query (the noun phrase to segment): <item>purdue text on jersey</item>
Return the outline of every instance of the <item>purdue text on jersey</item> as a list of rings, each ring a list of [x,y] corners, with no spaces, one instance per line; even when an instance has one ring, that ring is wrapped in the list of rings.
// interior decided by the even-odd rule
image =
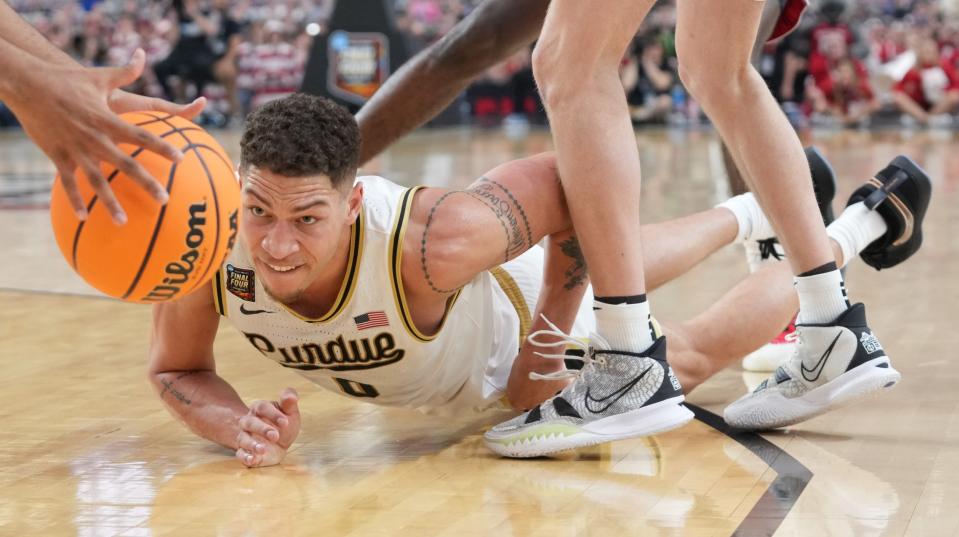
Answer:
[[[253,333],[244,333],[250,343],[264,355],[286,367],[303,370],[323,369],[337,371],[342,371],[368,369],[386,366],[400,361],[407,353],[402,349],[397,349],[394,337],[388,332],[382,332],[371,338],[351,339],[347,340],[342,335],[330,341],[318,343],[308,343],[286,347],[278,347],[265,336]]]

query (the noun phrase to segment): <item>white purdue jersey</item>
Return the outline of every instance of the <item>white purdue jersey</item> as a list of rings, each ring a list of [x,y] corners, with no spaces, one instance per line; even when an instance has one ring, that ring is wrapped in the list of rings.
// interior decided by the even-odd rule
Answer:
[[[407,307],[400,274],[402,245],[415,188],[410,190],[378,177],[360,177],[365,192],[362,211],[353,229],[347,272],[331,311],[313,320],[297,314],[269,296],[257,278],[244,245],[240,240],[214,280],[216,306],[260,353],[330,391],[378,404],[434,410],[481,409],[500,404],[512,362],[529,324],[541,281],[543,251],[538,247],[502,267],[478,275],[450,299],[443,325],[434,337],[422,334],[413,324]]]

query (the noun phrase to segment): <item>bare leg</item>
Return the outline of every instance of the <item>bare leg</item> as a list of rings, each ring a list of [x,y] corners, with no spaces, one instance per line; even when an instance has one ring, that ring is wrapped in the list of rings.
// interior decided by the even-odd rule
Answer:
[[[425,123],[445,108],[482,72],[535,40],[542,26],[549,0],[487,0],[437,42],[421,52],[402,66],[362,108],[357,115],[362,140],[360,162],[365,163],[401,137]]]
[[[767,0],[764,5],[758,31],[750,57],[750,63],[758,70],[764,46],[775,27],[781,13],[781,3],[777,0]],[[727,147],[725,142],[721,142],[723,156],[730,192],[735,196],[749,191],[748,186]]]
[[[748,62],[764,3],[753,0],[679,0],[678,7],[677,48],[680,55],[680,73],[688,87],[717,127],[737,164],[765,209],[785,249],[794,273],[799,274],[821,266],[832,260],[829,244],[816,202],[805,157],[799,140],[758,73]],[[749,121],[743,121],[743,103],[750,103]]]
[[[749,191],[749,188],[730,152],[725,143],[721,142],[724,163],[727,174],[727,178],[730,190],[733,195],[738,195]]]
[[[788,264],[779,263],[764,268],[744,279],[705,311],[688,321],[678,323],[664,322],[663,327],[669,341],[668,360],[687,393],[719,371],[738,362],[742,357],[763,345],[782,330],[799,308]],[[837,264],[843,264],[842,253],[835,241],[830,241]]]
[[[716,208],[684,217],[660,223],[642,226],[642,234],[646,251],[644,256],[647,288],[651,291],[687,272],[719,249],[731,243],[736,237],[738,226],[736,219],[728,209]]]
[[[607,0],[599,10],[593,3],[577,0],[554,0],[549,7],[542,33],[533,55],[533,67],[550,121],[558,156],[560,174],[573,222],[589,267],[596,294],[600,296],[626,296],[645,294],[642,246],[635,238],[640,237],[640,166],[638,152],[618,69],[623,54],[654,0]]]

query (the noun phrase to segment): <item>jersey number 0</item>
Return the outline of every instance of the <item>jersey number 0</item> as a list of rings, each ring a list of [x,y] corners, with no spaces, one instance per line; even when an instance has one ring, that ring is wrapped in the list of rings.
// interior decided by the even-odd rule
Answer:
[[[360,383],[342,378],[334,378],[341,390],[348,395],[355,397],[368,398],[374,398],[379,396],[378,391],[372,385]]]

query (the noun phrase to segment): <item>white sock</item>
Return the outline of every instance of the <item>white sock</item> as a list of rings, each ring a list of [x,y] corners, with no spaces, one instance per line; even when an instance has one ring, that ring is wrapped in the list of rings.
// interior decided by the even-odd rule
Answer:
[[[648,301],[631,304],[609,304],[594,299],[593,307],[596,320],[597,334],[608,343],[610,349],[615,350],[641,353],[648,349],[653,343],[653,337],[650,320],[650,309]]]
[[[799,297],[800,307],[797,324],[826,324],[832,322],[849,308],[849,304],[841,274],[838,268],[825,273],[802,277],[794,277],[794,283]]]
[[[775,237],[775,232],[752,193],[748,192],[741,195],[735,196],[716,206],[727,209],[733,213],[739,225],[735,242],[742,242],[746,240],[761,240]]]
[[[838,243],[842,252],[843,262],[842,266],[846,265],[869,245],[887,232],[887,225],[884,219],[877,212],[868,209],[862,201],[847,207],[837,219],[827,227],[827,235]]]

